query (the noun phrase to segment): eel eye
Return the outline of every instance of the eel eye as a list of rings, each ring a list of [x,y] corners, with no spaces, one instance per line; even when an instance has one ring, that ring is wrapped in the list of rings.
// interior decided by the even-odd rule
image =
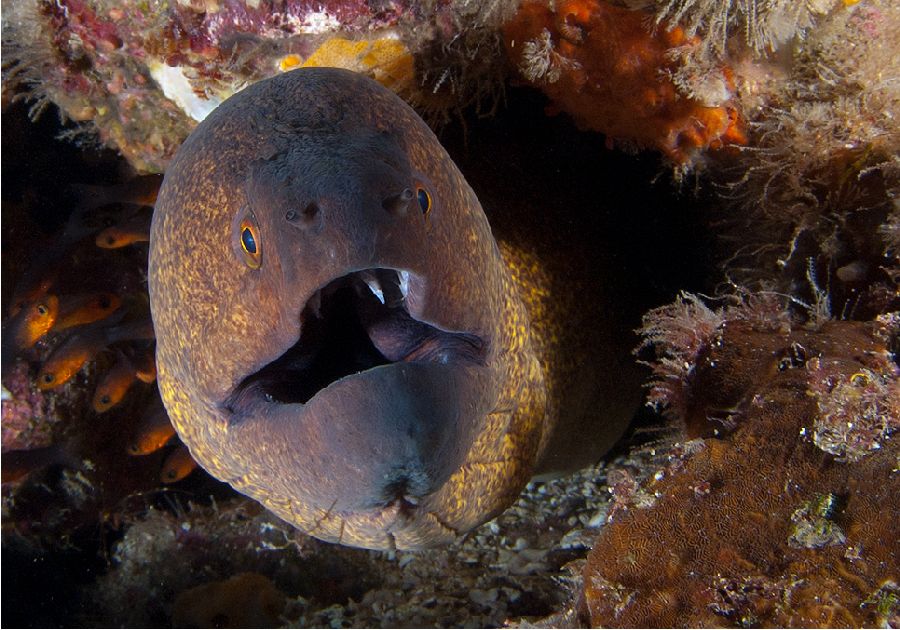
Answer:
[[[427,190],[421,187],[417,189],[417,199],[423,214],[427,215],[430,210],[432,206],[432,200],[431,196]]]
[[[261,264],[261,249],[258,236],[258,230],[253,218],[248,216],[241,221],[239,231],[239,235],[241,250],[243,254],[245,263],[251,268],[258,269]]]
[[[47,306],[43,304],[38,304],[37,307],[37,311],[39,315],[46,315],[49,311],[49,310]]]

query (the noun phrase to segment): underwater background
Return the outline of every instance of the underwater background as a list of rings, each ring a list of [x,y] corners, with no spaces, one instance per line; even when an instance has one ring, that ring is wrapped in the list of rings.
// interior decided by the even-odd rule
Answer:
[[[900,10],[890,2],[726,3],[681,2],[365,3],[236,2],[112,3],[69,0],[4,6],[2,205],[3,416],[2,621],[7,626],[426,627],[493,626],[898,626],[900,371],[900,157]],[[554,224],[563,258],[567,237],[588,240],[614,262],[631,307],[644,314],[625,329],[645,370],[646,399],[626,435],[597,465],[555,480],[530,483],[510,509],[444,549],[378,552],[327,544],[305,535],[198,468],[168,422],[156,388],[147,286],[148,228],[161,172],[197,119],[243,84],[306,64],[351,66],[396,90],[426,118],[486,208],[521,208],[521,220]],[[740,7],[759,5],[757,22]]]

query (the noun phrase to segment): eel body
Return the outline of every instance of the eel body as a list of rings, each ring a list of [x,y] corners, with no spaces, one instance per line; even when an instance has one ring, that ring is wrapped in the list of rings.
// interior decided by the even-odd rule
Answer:
[[[447,542],[498,514],[510,505],[533,474],[570,468],[602,453],[622,432],[639,400],[632,367],[627,367],[627,346],[599,317],[571,278],[554,278],[528,248],[495,239],[477,197],[426,124],[395,94],[366,78],[340,69],[300,69],[250,86],[221,105],[186,139],[166,174],[152,222],[149,285],[157,345],[158,382],[169,417],[193,456],[205,469],[316,538],[362,547],[415,549]]]

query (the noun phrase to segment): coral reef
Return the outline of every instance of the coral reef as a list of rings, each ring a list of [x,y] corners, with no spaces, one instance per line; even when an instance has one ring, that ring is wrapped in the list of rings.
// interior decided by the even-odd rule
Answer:
[[[837,0],[812,0],[805,2],[792,2],[788,0],[751,0],[747,2],[696,0],[661,0],[655,3],[644,0],[628,0],[632,7],[654,7],[656,11],[655,21],[657,26],[664,20],[683,25],[689,36],[702,35],[706,49],[719,56],[725,55],[728,46],[735,46],[738,41],[743,43],[757,55],[773,52],[796,37],[801,37],[816,24],[817,20],[842,4]],[[857,0],[844,0],[843,4],[847,6],[855,4]]]
[[[623,7],[598,0],[580,0],[556,3],[526,2],[504,29],[507,53],[522,78],[548,95],[554,108],[570,114],[581,127],[606,133],[607,145],[657,149],[673,165],[676,180],[690,171],[702,171],[723,198],[719,230],[727,283],[788,293],[806,301],[815,301],[815,287],[828,294],[833,314],[865,319],[897,308],[897,282],[896,203],[900,189],[900,6],[883,0],[791,2],[772,0],[709,2],[702,0],[631,0]]]
[[[3,532],[4,564],[20,577],[3,591],[9,617],[22,623],[169,624],[180,595],[249,571],[263,576],[289,600],[282,621],[296,625],[554,625],[900,625],[896,540],[898,379],[900,303],[900,125],[897,48],[900,5],[886,0],[792,2],[676,0],[527,3],[504,31],[497,30],[517,7],[508,2],[389,3],[377,14],[365,3],[169,2],[39,1],[4,5],[4,183],[27,182],[29,193],[4,192],[3,320],[41,299],[114,293],[139,317],[143,287],[142,219],[120,190],[80,195],[91,229],[66,232],[65,217],[78,202],[52,195],[61,177],[110,185],[91,173],[120,173],[107,159],[58,143],[50,161],[17,132],[13,86],[27,87],[37,114],[52,101],[143,172],[160,172],[197,117],[245,83],[308,63],[341,63],[375,74],[434,116],[483,99],[481,113],[497,103],[507,69],[500,62],[505,44],[512,68],[586,128],[601,130],[617,147],[657,149],[682,174],[695,167],[714,181],[727,287],[750,286],[756,291],[713,308],[689,293],[648,316],[643,354],[655,375],[648,397],[683,433],[673,447],[670,439],[562,480],[532,484],[511,510],[449,547],[426,555],[387,555],[336,548],[292,534],[285,526],[197,472],[164,487],[165,459],[180,456],[151,386],[134,380],[120,403],[101,415],[90,408],[95,387],[120,356],[106,351],[59,389],[39,390],[34,381],[40,365],[76,329],[43,331],[38,317],[27,322],[42,334],[4,350],[3,451]],[[491,130],[470,116],[470,150],[451,149],[487,207],[509,201],[532,207],[541,190],[551,190],[579,230],[609,207],[645,208],[655,161],[602,151],[594,134],[561,134],[561,118],[540,120],[513,109],[529,96],[511,89],[510,109],[526,122],[499,130],[493,145],[478,144]],[[687,282],[676,271],[709,255],[691,240],[691,200],[668,196],[648,213],[610,230],[623,247],[653,249],[667,264],[633,280],[659,304]],[[117,348],[152,382],[146,340]],[[70,127],[65,133],[89,148],[88,133]],[[527,153],[514,143],[525,137],[541,150]],[[545,220],[550,231],[566,223],[556,213]],[[586,76],[594,76],[593,100],[584,97]],[[109,236],[127,247],[100,251]],[[595,544],[585,573],[579,562]]]
[[[108,2],[104,0],[29,0],[7,8],[3,15],[4,54],[15,61],[6,63],[5,75],[12,83],[31,87],[36,113],[48,100],[58,105],[71,120],[90,122],[86,129],[98,132],[101,143],[118,149],[139,172],[160,172],[195,124],[224,99],[250,83],[304,65],[334,65],[367,73],[421,106],[423,110],[437,114],[465,105],[499,89],[501,73],[492,63],[472,61],[493,49],[500,49],[495,27],[514,7],[514,3],[497,1],[484,6],[469,0],[423,4],[411,2],[373,3],[358,1],[315,3],[293,0],[284,2],[228,0],[208,2]]]
[[[498,626],[507,622],[534,622],[547,616],[575,619],[570,594],[579,584],[580,565],[605,518],[609,496],[606,466],[598,466],[553,482],[533,483],[508,512],[449,547],[424,554],[380,554],[322,544],[295,534],[281,523],[198,471],[171,486],[160,484],[164,460],[179,448],[151,387],[135,381],[121,403],[100,414],[90,407],[95,384],[119,358],[115,352],[103,354],[62,388],[40,393],[54,398],[70,387],[80,389],[82,402],[71,419],[56,423],[52,443],[76,456],[25,478],[4,506],[3,565],[21,577],[4,587],[4,617],[11,625],[171,625],[177,596],[193,588],[249,571],[265,576],[289,599],[283,622],[299,626]],[[675,286],[694,286],[703,264],[701,247],[682,248],[701,233],[689,200],[669,200],[661,186],[641,186],[657,169],[652,159],[630,158],[621,165],[594,151],[596,137],[582,135],[563,117],[545,121],[540,94],[513,89],[508,113],[496,118],[469,117],[466,132],[458,125],[445,130],[444,141],[478,192],[493,207],[507,204],[505,219],[515,226],[521,198],[544,207],[543,219],[564,244],[569,229],[598,234],[597,265],[613,255],[615,271],[642,288],[642,299],[657,301]],[[144,246],[140,243],[116,250],[100,250],[94,243],[99,230],[87,232],[78,246],[79,258],[105,260],[106,266],[65,279],[67,293],[78,293],[83,276],[115,276],[123,266],[129,275]],[[40,167],[36,173],[62,180],[74,171],[77,180],[101,183],[82,172],[83,160],[94,160],[92,151],[69,156],[66,143],[53,143],[50,155],[65,154],[65,165]],[[613,478],[640,483],[654,458],[648,453],[616,459]],[[45,232],[58,237],[71,201],[43,198],[26,206],[31,215],[48,206],[62,215]],[[4,290],[9,292],[24,273],[11,249],[4,248]],[[565,221],[572,207],[594,208],[590,225]],[[24,109],[18,103],[4,113],[4,143]],[[28,253],[49,251],[27,237],[3,239]],[[5,144],[4,170],[20,166],[29,174],[35,162],[22,163]],[[629,506],[628,484],[615,481],[617,511]],[[4,187],[4,230],[12,230],[6,203],[16,189]],[[118,225],[129,210],[117,207],[102,214]],[[35,124],[52,136],[55,116],[45,116]],[[31,159],[42,160],[34,139],[12,144],[29,147]],[[626,271],[621,262],[636,251],[640,264]],[[562,168],[548,170],[542,160],[550,154]],[[60,184],[38,186],[42,195],[61,189]],[[37,373],[40,356],[30,362],[31,378]],[[585,187],[566,186],[573,174]],[[108,186],[89,197],[112,195]],[[104,162],[98,173],[117,173]],[[6,177],[4,181],[29,180],[23,175]],[[642,212],[632,212],[637,194]],[[646,234],[647,223],[659,228]],[[669,263],[678,254],[681,265]]]
[[[725,189],[737,210],[731,214],[731,227],[723,230],[730,248],[728,266],[731,279],[740,284],[773,288],[812,299],[806,276],[830,295],[834,314],[866,319],[896,308],[897,278],[890,273],[900,259],[887,238],[900,185],[897,157],[900,152],[900,65],[896,47],[900,37],[900,10],[895,3],[871,1],[834,9],[791,48],[790,76],[770,88],[756,87],[750,77],[744,83],[742,100],[756,105],[746,108],[750,122],[751,144],[731,163],[722,163],[717,178],[727,184]]]
[[[683,295],[676,303],[651,311],[645,319],[645,340],[657,353],[650,399],[682,424],[693,441],[670,455],[670,463],[637,490],[653,497],[652,505],[633,504],[629,510],[616,513],[600,535],[586,566],[580,612],[586,623],[605,626],[870,626],[900,622],[893,594],[900,565],[896,545],[900,532],[895,516],[900,508],[897,472],[898,443],[890,438],[900,427],[900,371],[885,343],[898,333],[887,324],[829,320],[804,322],[787,312],[784,298],[753,293],[713,312],[695,296]]]
[[[631,0],[627,9],[601,0],[577,0],[553,4],[526,1],[516,16],[504,26],[507,53],[523,78],[544,91],[558,108],[572,115],[581,126],[606,133],[607,142],[658,150],[683,167],[707,164],[704,150],[730,143],[749,147],[737,153],[742,170],[761,181],[750,187],[754,202],[772,192],[800,194],[814,191],[829,169],[839,178],[853,179],[878,169],[890,169],[896,178],[898,138],[897,37],[900,20],[895,5],[887,2],[842,3],[834,0],[801,3],[760,0],[739,3],[686,0]],[[730,163],[735,151],[716,153],[712,163]]]
[[[507,52],[525,79],[541,88],[559,109],[570,114],[581,127],[606,133],[608,146],[616,143],[628,148],[657,149],[677,164],[695,161],[697,153],[729,143],[745,143],[743,124],[732,101],[731,69],[724,66],[704,74],[702,90],[698,85],[687,95],[678,83],[678,76],[686,71],[684,57],[673,56],[672,51],[683,52],[699,45],[699,38],[689,37],[677,26],[660,29],[654,33],[647,28],[647,14],[618,7],[601,0],[562,2],[552,7],[542,2],[526,2],[515,17],[504,28]]]

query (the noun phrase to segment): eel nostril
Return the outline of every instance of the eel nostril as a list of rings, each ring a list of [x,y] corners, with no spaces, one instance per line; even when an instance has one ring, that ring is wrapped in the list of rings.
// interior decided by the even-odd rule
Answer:
[[[310,202],[302,211],[302,215],[305,219],[310,220],[315,218],[318,214],[320,210],[318,204],[314,202]]]
[[[382,207],[391,214],[397,216],[403,216],[406,212],[410,202],[414,196],[413,191],[409,188],[404,188],[401,192],[385,197],[382,203]]]
[[[285,213],[285,220],[296,225],[300,225],[300,226],[313,224],[320,212],[320,206],[314,201],[309,203],[303,208],[301,210],[291,209]]]

